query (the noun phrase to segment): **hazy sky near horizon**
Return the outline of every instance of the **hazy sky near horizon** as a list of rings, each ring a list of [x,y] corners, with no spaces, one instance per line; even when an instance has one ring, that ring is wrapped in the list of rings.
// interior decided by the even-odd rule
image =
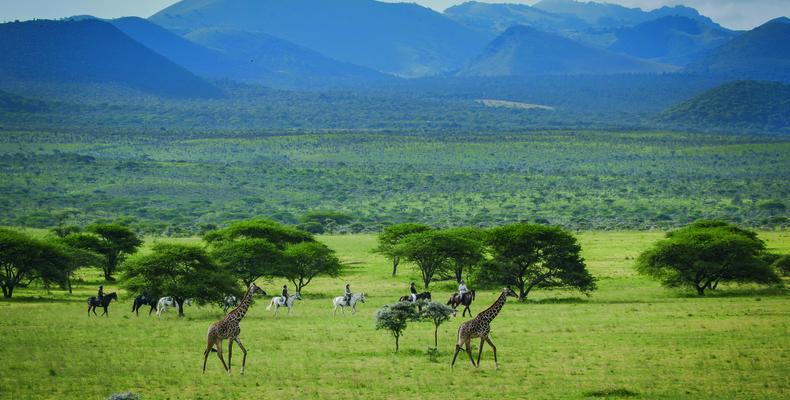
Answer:
[[[147,17],[178,1],[176,0],[0,0],[0,21],[39,19],[52,19],[87,14],[105,18],[113,18],[123,16],[134,16]],[[778,16],[790,16],[790,0],[607,0],[598,2],[615,3],[630,7],[639,7],[645,10],[650,10],[666,5],[682,4],[698,9],[701,13],[710,17],[724,26],[733,29],[750,29]],[[392,2],[414,2],[441,11],[450,6],[464,2],[464,0],[385,0]],[[534,4],[539,0],[477,0],[495,3],[513,3]]]

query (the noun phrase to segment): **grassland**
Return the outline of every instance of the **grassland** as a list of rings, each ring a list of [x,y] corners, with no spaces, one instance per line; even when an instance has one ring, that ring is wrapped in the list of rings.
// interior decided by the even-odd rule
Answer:
[[[256,302],[242,324],[242,339],[249,350],[247,374],[226,376],[213,355],[204,376],[199,372],[206,328],[223,314],[218,306],[186,308],[187,317],[179,321],[172,312],[161,319],[130,315],[131,299],[122,293],[120,303],[111,305],[110,318],[89,318],[85,314],[84,298],[95,293],[99,274],[84,270],[74,295],[32,287],[18,292],[12,302],[0,302],[0,363],[0,399],[102,399],[111,393],[132,390],[147,399],[311,399],[315,398],[436,399],[510,398],[575,399],[626,396],[649,399],[784,399],[790,390],[790,294],[782,288],[729,287],[703,299],[688,292],[662,289],[657,283],[635,275],[631,267],[634,256],[662,235],[657,232],[587,232],[579,235],[589,268],[599,279],[599,290],[589,298],[565,291],[537,291],[529,303],[509,302],[493,324],[492,338],[499,348],[500,368],[495,370],[490,351],[486,348],[481,369],[474,369],[463,357],[454,370],[449,369],[455,331],[463,318],[457,317],[441,327],[438,354],[431,356],[432,328],[429,324],[410,325],[401,341],[401,352],[394,354],[392,338],[372,326],[375,310],[404,293],[408,282],[417,275],[405,265],[398,277],[391,277],[388,261],[369,252],[376,240],[372,235],[322,236],[350,267],[340,279],[319,279],[305,289],[305,300],[296,306],[294,315],[274,317],[265,310],[266,298]],[[332,318],[329,299],[340,292],[345,281],[370,296],[358,315]],[[790,232],[760,232],[774,252],[790,253]],[[497,296],[493,290],[481,293],[472,308],[477,313]],[[431,289],[441,301],[450,293],[450,285],[439,283]],[[264,288],[272,293],[281,282],[265,282]],[[238,350],[233,358],[237,373],[240,362]]]

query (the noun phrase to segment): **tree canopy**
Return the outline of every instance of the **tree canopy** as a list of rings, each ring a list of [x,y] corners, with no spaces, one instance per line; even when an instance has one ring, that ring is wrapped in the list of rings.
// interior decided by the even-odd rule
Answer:
[[[484,264],[480,277],[489,282],[514,286],[519,289],[519,300],[524,301],[534,287],[571,287],[586,293],[596,289],[595,280],[588,271],[580,254],[581,248],[573,235],[558,227],[530,224],[513,224],[491,229],[487,241],[493,258]]]
[[[425,224],[411,223],[402,223],[385,227],[378,236],[378,246],[374,251],[392,258],[393,262],[393,270],[392,275],[395,276],[397,272],[397,268],[399,264],[400,257],[395,250],[400,241],[405,237],[411,234],[425,232],[433,229]]]
[[[280,249],[284,249],[286,245],[304,242],[313,242],[314,238],[310,233],[270,220],[261,218],[253,219],[236,222],[225,228],[208,232],[204,235],[204,239],[211,244],[224,241],[230,241],[241,238],[256,239],[263,239],[273,244]]]
[[[283,252],[270,242],[264,239],[252,238],[243,238],[234,241],[218,242],[212,249],[210,254],[217,263],[232,273],[247,286],[259,278],[276,276],[281,267],[284,257]]]
[[[185,299],[191,299],[201,304],[219,302],[228,294],[240,295],[241,291],[234,276],[229,271],[214,263],[205,250],[199,247],[180,244],[158,243],[153,246],[151,253],[134,257],[125,262],[125,279],[122,285],[132,293],[139,294],[145,293],[152,297],[171,296],[179,303],[179,315],[183,317],[183,303]]]
[[[481,259],[479,244],[469,239],[443,231],[424,231],[426,232],[412,234],[404,237],[395,249],[395,253],[416,265],[420,272],[424,286],[426,290],[436,274],[450,269],[451,265],[463,265],[473,260]]]
[[[83,236],[79,239],[79,248],[90,250],[103,255],[105,261],[102,267],[104,274],[106,280],[110,281],[114,280],[112,275],[116,270],[118,266],[127,256],[135,253],[142,244],[142,240],[137,237],[137,235],[125,226],[118,224],[110,223],[112,224],[93,224],[87,227],[85,231],[96,236],[97,240],[91,240]],[[74,243],[76,246],[77,242],[75,239]]]
[[[399,340],[406,328],[408,322],[419,321],[419,314],[415,308],[414,304],[410,302],[400,302],[393,304],[384,306],[376,312],[376,330],[383,329],[389,331],[395,339],[395,351],[399,351]]]
[[[2,287],[4,298],[11,299],[16,286],[26,285],[35,280],[40,280],[45,283],[56,283],[64,287],[67,279],[67,272],[73,262],[72,256],[65,247],[54,242],[37,239],[16,231],[0,228],[0,287]]]
[[[694,287],[699,295],[704,295],[706,290],[715,290],[721,282],[772,284],[780,281],[764,255],[766,250],[764,243],[758,238],[756,233],[721,221],[701,220],[683,228],[667,233],[666,239],[660,241],[639,256],[636,263],[636,269],[639,273],[656,278],[666,287]]]
[[[309,284],[313,278],[320,275],[324,276],[335,277],[339,276],[343,265],[335,255],[334,251],[322,243],[314,242],[304,242],[290,245],[285,249],[284,254],[285,257],[278,275],[287,279],[295,285],[297,292],[301,292],[302,288]]]

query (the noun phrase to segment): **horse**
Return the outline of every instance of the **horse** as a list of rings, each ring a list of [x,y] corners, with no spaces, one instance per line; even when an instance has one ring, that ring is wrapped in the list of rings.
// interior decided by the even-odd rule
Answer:
[[[354,315],[356,312],[355,306],[358,301],[364,303],[365,303],[365,293],[357,293],[352,295],[350,301],[347,303],[345,300],[345,296],[339,296],[333,299],[333,303],[334,307],[333,312],[333,316],[335,316],[337,308],[340,307],[343,314],[346,306],[350,306],[352,315]]]
[[[150,306],[149,317],[157,306],[157,302],[154,298],[150,298],[145,295],[138,295],[134,300],[132,312],[135,312],[139,317],[139,309],[146,305]]]
[[[223,309],[225,314],[227,314],[229,308],[235,307],[239,305],[239,300],[235,295],[229,294],[230,295],[226,295],[223,299]],[[264,294],[265,296],[265,291]]]
[[[157,317],[161,317],[161,312],[166,312],[168,307],[173,307],[177,309],[179,308],[179,305],[175,298],[167,296],[169,297],[163,297],[158,300],[157,305]],[[187,298],[184,302],[185,305],[191,306],[191,300]]]
[[[431,299],[431,293],[429,292],[421,292],[423,293],[419,293],[415,296],[417,301],[422,300],[426,300],[430,301]],[[407,295],[406,296],[402,296],[399,300],[400,302],[407,301],[411,302],[413,300],[412,299],[411,295]]]
[[[275,317],[277,312],[280,307],[288,307],[288,315],[290,315],[292,310],[293,305],[296,300],[303,300],[299,292],[297,292],[294,294],[289,296],[285,304],[283,304],[282,296],[276,296],[272,298],[270,303],[266,309],[270,311],[272,306],[276,306],[274,312]]]
[[[95,296],[89,297],[87,301],[88,307],[88,315],[90,316],[91,311],[93,311],[94,315],[97,315],[95,310],[97,306],[103,306],[104,312],[100,315],[104,316],[104,315],[108,316],[108,307],[112,299],[118,301],[118,297],[116,293],[112,292],[105,295],[101,301]]]
[[[475,300],[475,290],[472,290],[461,296],[458,293],[452,294],[446,305],[450,305],[454,310],[460,305],[464,305],[465,307],[461,316],[465,316],[466,312],[468,311],[471,317],[472,312],[471,311],[470,306],[473,300]]]

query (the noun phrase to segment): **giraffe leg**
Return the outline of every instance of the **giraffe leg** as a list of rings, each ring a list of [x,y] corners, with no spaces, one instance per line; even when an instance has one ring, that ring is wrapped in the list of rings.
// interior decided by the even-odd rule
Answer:
[[[233,339],[229,339],[228,348],[228,374],[232,373],[231,372],[232,366],[231,358],[232,360],[232,348],[234,341]]]
[[[465,344],[466,351],[473,366],[477,367],[477,365],[475,363],[473,356],[471,352],[471,340],[467,340]]]
[[[495,365],[498,369],[498,364],[496,351],[496,347],[493,343],[490,338],[486,337],[486,341],[489,345],[492,348],[495,362]]]
[[[483,348],[484,343],[486,339],[481,337],[480,342],[478,354],[477,363],[478,367],[480,364],[481,356]]]
[[[216,348],[217,354],[223,365],[224,370],[228,372],[229,369],[226,363],[222,354],[222,342],[223,341],[219,340],[216,343]]]
[[[241,375],[245,374],[244,373],[245,365],[246,363],[247,351],[238,337],[237,337],[233,340],[235,340],[239,347],[242,351],[243,355],[243,360],[241,370]]]
[[[451,368],[453,368],[456,360],[457,356],[461,349],[461,346],[457,344],[456,343],[456,347],[455,351],[451,365]]]
[[[213,346],[213,345],[210,341],[205,351],[204,351],[203,370],[204,375],[205,373],[207,359],[210,353]]]

